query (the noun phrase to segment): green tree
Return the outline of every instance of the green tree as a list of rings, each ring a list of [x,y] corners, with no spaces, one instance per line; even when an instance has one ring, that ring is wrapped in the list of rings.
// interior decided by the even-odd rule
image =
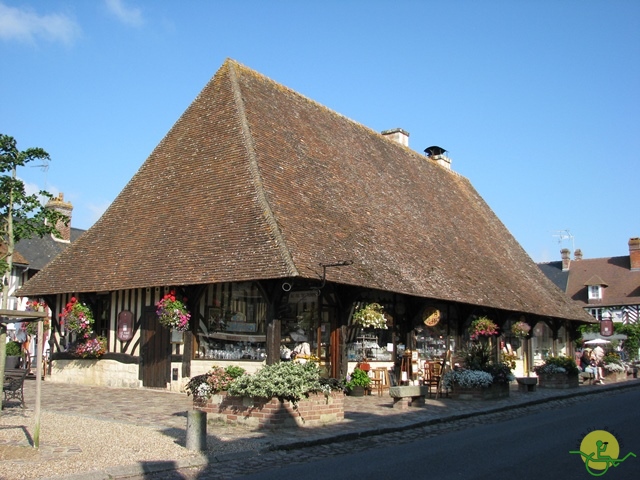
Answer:
[[[18,150],[16,140],[11,136],[0,134],[0,244],[2,248],[0,256],[0,274],[2,278],[2,293],[1,308],[6,309],[8,305],[9,287],[9,279],[13,266],[13,258],[16,243],[20,240],[36,237],[42,237],[48,234],[60,235],[56,228],[59,221],[68,224],[69,219],[56,210],[48,208],[42,204],[42,200],[53,198],[51,194],[45,191],[41,191],[37,194],[27,195],[23,181],[17,177],[17,169],[35,160],[44,161],[50,161],[50,155],[41,148],[29,148],[22,151]],[[6,324],[0,321],[0,376],[4,379],[6,342]]]

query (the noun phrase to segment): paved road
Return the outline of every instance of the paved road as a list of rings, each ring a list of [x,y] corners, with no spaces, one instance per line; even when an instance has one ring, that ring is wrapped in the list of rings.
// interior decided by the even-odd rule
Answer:
[[[382,435],[297,449],[262,453],[221,463],[215,462],[203,468],[180,469],[175,471],[131,477],[136,480],[215,480],[238,479],[255,480],[305,478],[310,479],[393,478],[397,476],[412,478],[441,478],[516,478],[520,479],[561,478],[565,480],[591,478],[578,455],[567,453],[577,448],[585,434],[594,429],[604,429],[613,433],[623,445],[620,458],[629,451],[640,454],[640,437],[637,433],[637,406],[640,401],[640,389],[628,389],[617,391],[607,391],[586,397],[572,397],[514,409]],[[631,458],[607,474],[607,479],[634,478],[640,469],[640,459]]]

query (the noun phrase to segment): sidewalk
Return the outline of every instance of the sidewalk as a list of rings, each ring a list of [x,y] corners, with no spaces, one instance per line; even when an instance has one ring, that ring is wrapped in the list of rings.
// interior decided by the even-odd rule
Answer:
[[[312,428],[299,427],[266,432],[252,430],[248,427],[213,424],[207,426],[208,449],[189,458],[179,459],[172,463],[172,468],[181,468],[237,459],[241,456],[282,449],[292,449],[396,431],[461,419],[572,397],[640,386],[640,380],[631,378],[627,381],[608,385],[582,385],[574,389],[559,390],[538,388],[536,392],[527,393],[519,392],[516,385],[511,385],[510,398],[491,401],[466,401],[447,398],[427,399],[425,405],[407,410],[392,409],[392,399],[388,396],[345,397],[345,420],[338,424]],[[117,423],[122,431],[126,431],[126,425],[137,426],[157,431],[172,432],[177,444],[184,446],[187,416],[187,411],[191,409],[191,397],[161,390],[106,388],[52,383],[45,381],[42,385],[41,411],[82,418],[82,417]],[[91,478],[117,478],[167,469],[167,462],[160,462],[155,466],[145,462],[143,473],[139,464],[119,464],[113,459],[111,465],[101,469],[103,476],[92,474]],[[59,444],[52,448],[47,447],[47,432],[42,432],[40,455],[45,460],[58,460],[66,455],[73,455],[84,442],[70,439],[68,447]],[[35,404],[35,379],[25,381],[26,413],[14,403],[9,403],[2,412],[3,417],[31,415]],[[78,472],[64,478],[88,478]],[[0,456],[0,464],[13,461]],[[0,454],[3,441],[0,429]]]

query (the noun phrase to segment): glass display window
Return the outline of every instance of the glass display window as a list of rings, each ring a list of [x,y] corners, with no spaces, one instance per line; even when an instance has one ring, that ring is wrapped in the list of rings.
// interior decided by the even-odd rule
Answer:
[[[226,283],[213,285],[207,293],[206,298],[207,305],[204,314],[204,321],[200,322],[197,334],[199,342],[196,358],[231,360],[264,360],[266,356],[265,344],[266,340],[266,317],[268,304],[256,282],[243,282],[239,283]]]

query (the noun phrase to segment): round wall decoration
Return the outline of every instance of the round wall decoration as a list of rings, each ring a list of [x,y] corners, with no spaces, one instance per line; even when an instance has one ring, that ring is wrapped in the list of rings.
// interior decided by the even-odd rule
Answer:
[[[441,312],[437,308],[433,307],[430,307],[425,311],[423,323],[428,327],[432,327],[438,324],[440,320],[441,316]]]

